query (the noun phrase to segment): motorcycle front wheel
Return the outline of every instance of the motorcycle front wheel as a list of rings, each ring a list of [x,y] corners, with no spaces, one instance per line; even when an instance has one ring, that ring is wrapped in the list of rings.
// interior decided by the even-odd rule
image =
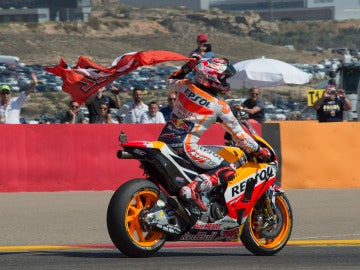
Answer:
[[[254,207],[251,211],[247,220],[244,225],[243,231],[241,235],[241,240],[245,247],[251,252],[256,255],[265,256],[273,255],[277,253],[285,246],[289,239],[291,234],[293,222],[293,216],[291,206],[288,199],[284,193],[280,193],[276,195],[275,201],[275,205],[272,203],[266,204],[263,199],[256,203]],[[273,215],[269,215],[269,212],[273,212]],[[270,205],[271,210],[267,209]]]
[[[152,208],[158,200],[160,192],[158,187],[153,183],[145,179],[138,179],[131,180],[120,186],[113,195],[109,203],[107,213],[107,226],[110,237],[115,246],[123,253],[130,257],[148,257],[154,254],[162,247],[166,240],[166,235],[162,232],[150,228],[143,222],[143,218],[148,210]]]

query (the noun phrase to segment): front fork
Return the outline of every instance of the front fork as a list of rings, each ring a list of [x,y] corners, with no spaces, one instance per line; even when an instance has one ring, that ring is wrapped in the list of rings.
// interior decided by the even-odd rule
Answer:
[[[277,194],[279,194],[283,192],[283,191],[280,187],[276,185],[273,185],[268,188],[264,195],[265,196],[264,203],[264,204],[261,212],[261,209],[253,209],[253,211],[257,211],[255,213],[256,216],[251,216],[247,218],[252,218],[256,221],[252,224],[256,224],[254,230],[259,232],[263,230],[265,230],[276,224],[277,220],[275,211],[273,210],[277,207],[276,206],[275,202]],[[240,232],[240,236],[243,229],[245,223],[244,223],[239,226]]]
[[[274,209],[276,209],[276,202],[275,204],[277,194],[281,193],[283,192],[280,187],[276,185],[271,185],[265,194],[265,198],[263,210],[263,214],[262,216],[259,212],[258,219],[258,223],[257,221],[258,227],[258,231],[265,230],[270,227],[276,224],[277,222],[277,217],[275,211],[274,213]]]

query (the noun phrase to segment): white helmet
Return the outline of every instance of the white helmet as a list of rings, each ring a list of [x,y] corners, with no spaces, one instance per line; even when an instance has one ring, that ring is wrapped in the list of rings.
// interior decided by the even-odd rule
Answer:
[[[226,79],[232,77],[236,73],[235,69],[228,59],[218,58],[212,58],[208,59],[201,59],[195,67],[196,82],[212,90],[215,90],[217,93],[224,94],[230,89],[230,85],[226,81]]]

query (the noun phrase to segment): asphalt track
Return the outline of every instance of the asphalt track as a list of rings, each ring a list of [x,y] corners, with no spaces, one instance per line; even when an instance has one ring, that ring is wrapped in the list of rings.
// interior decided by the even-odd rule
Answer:
[[[253,256],[241,245],[232,243],[211,245],[202,243],[170,242],[150,261],[148,259],[135,261],[120,254],[113,246],[107,232],[105,219],[107,206],[113,192],[64,192],[42,193],[0,193],[0,235],[0,269],[19,269],[26,264],[26,269],[105,269],[103,260],[93,262],[92,258],[106,258],[107,269],[130,269],[126,267],[117,268],[119,261],[113,262],[113,258],[121,258],[121,265],[137,269],[145,269],[144,262],[149,261],[148,269],[156,269],[156,262],[160,263],[160,259],[165,257],[167,261],[175,262],[176,267],[172,268],[170,262],[163,265],[166,269],[176,269],[185,260],[191,262],[185,269],[195,269],[203,264],[209,265],[208,269],[241,269],[241,261],[246,258],[242,265],[249,269],[265,269],[266,259],[251,259],[247,258],[265,258]],[[305,189],[301,190],[287,190],[286,193],[292,205],[294,217],[294,226],[292,236],[287,247],[271,260],[271,266],[282,269],[360,269],[360,202],[359,189]],[[74,263],[74,267],[68,267],[70,263]],[[256,262],[262,262],[257,267]],[[239,259],[232,258],[240,255]],[[158,269],[164,269],[158,265]],[[238,265],[234,265],[238,260]]]

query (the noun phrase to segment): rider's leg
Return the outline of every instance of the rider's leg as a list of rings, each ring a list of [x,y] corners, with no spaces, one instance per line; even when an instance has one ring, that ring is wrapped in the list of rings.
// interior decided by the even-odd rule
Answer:
[[[209,192],[212,188],[222,184],[226,184],[228,181],[232,180],[235,176],[235,168],[230,164],[226,162],[226,167],[223,161],[223,165],[219,167],[210,171],[206,174],[202,174],[196,177],[193,182],[190,183],[181,188],[179,195],[184,199],[194,203],[196,205],[203,211],[207,211],[208,207],[201,199],[201,192]]]

